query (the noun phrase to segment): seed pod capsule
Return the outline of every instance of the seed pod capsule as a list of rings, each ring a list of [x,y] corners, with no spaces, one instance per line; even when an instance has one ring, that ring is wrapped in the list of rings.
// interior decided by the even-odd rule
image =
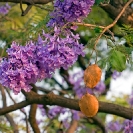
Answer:
[[[100,80],[101,78],[102,72],[100,68],[95,64],[92,65],[87,67],[87,68],[84,72],[84,80],[86,87],[90,88],[94,88]]]
[[[98,111],[99,105],[99,103],[96,97],[88,93],[84,95],[83,95],[79,102],[79,106],[82,113],[88,117],[92,117],[95,116]]]

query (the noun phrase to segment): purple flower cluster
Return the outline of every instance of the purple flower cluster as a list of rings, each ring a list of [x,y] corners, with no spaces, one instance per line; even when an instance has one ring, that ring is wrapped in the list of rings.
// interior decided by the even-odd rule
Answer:
[[[87,16],[91,10],[92,5],[93,7],[94,1],[95,0],[55,0],[54,7],[54,9],[52,13],[50,14],[51,18],[48,24],[48,26],[53,27],[56,25],[62,26],[67,23],[76,21],[80,22],[81,21],[86,17],[87,17]]]
[[[107,130],[109,130],[113,132],[119,132],[120,131],[122,127],[120,123],[118,121],[112,122],[112,121],[108,123],[107,126]]]
[[[4,58],[0,65],[0,83],[4,86],[11,88],[15,94],[18,94],[21,90],[22,89],[26,91],[27,93],[32,88],[30,85],[31,83],[35,83],[38,79],[42,79],[48,76],[49,72],[50,71],[46,71],[45,66],[45,62],[43,59],[43,51],[42,46],[36,45],[35,45],[31,42],[27,43],[27,45],[25,46],[20,46],[13,42],[11,46],[12,47],[7,50],[8,56],[8,58]]]
[[[9,12],[10,7],[11,8],[8,4],[7,2],[5,5],[0,6],[0,14],[5,15]]]
[[[42,104],[38,104],[38,108],[40,109],[42,117],[43,116],[47,115],[46,114],[46,112]]]
[[[73,1],[69,0],[56,0],[54,5],[55,9],[54,10],[51,14],[51,18],[48,24],[48,26],[54,27],[53,31],[49,34],[47,34],[43,32],[43,35],[39,37],[37,42],[31,42],[33,41],[28,42],[25,46],[21,46],[17,45],[14,41],[11,46],[12,47],[7,50],[8,56],[8,58],[6,58],[1,61],[0,68],[0,83],[4,86],[11,88],[15,94],[18,94],[21,90],[22,89],[26,91],[30,91],[31,87],[31,84],[34,84],[37,80],[41,80],[45,78],[50,78],[55,69],[60,69],[61,67],[65,69],[67,69],[72,65],[74,64],[78,57],[78,55],[80,55],[84,56],[84,51],[83,53],[84,48],[82,44],[79,44],[79,36],[78,34],[74,35],[68,27],[67,28],[61,27],[65,24],[69,22],[77,21],[81,21],[83,18],[87,16],[90,11],[91,7],[94,3],[94,0],[77,0]],[[76,93],[78,93],[82,94],[80,91]],[[84,90],[83,88],[81,91]],[[9,9],[8,5],[7,6]],[[76,89],[79,90],[81,89]]]
[[[79,44],[78,39],[79,41],[79,34],[75,35],[69,30],[61,32],[59,28],[55,27],[54,30],[54,34],[52,35],[43,33],[46,39],[45,38],[46,48],[46,54],[48,62],[49,69],[50,68],[51,68],[55,69],[63,67],[64,69],[68,69],[77,59],[79,54],[80,55],[84,56],[86,54],[83,52],[84,48],[82,44]],[[62,37],[59,36],[61,35]]]
[[[63,114],[69,110],[64,108],[63,108],[59,106],[55,106],[51,108],[49,108],[49,110],[47,112],[47,116],[52,119],[53,118],[60,114]],[[38,107],[40,110],[42,114],[42,116],[45,116],[46,115],[46,111],[43,107],[43,105],[38,105]]]
[[[106,127],[107,131],[117,132],[119,132],[123,131],[123,133],[133,133],[133,119],[131,120],[126,120],[128,119],[124,120],[121,124],[119,121],[112,121],[110,122],[106,125],[107,129]]]
[[[74,110],[72,110],[73,116],[74,121],[75,120],[79,120],[80,119],[79,112]]]
[[[35,43],[31,42],[33,41],[28,42],[25,46],[20,46],[13,42],[11,46],[12,47],[7,50],[8,56],[8,58],[3,59],[3,60],[0,65],[0,83],[4,86],[11,88],[14,92],[16,94],[18,94],[21,90],[22,89],[26,91],[27,93],[32,88],[30,84],[34,83],[38,80],[41,80],[45,78],[50,78],[55,69],[58,69],[62,67],[67,70],[77,59],[79,54],[84,55],[83,49],[84,49],[83,45],[78,43],[78,39],[79,39],[78,35],[75,35],[70,31],[65,34],[65,32],[61,34],[63,35],[67,37],[64,38],[59,36],[60,32],[56,27],[53,35],[43,33],[43,37],[39,36],[38,41]]]
[[[60,114],[63,114],[68,111],[67,109],[57,106],[52,107],[54,108],[49,109],[48,114],[48,115],[51,119],[55,117]]]
[[[124,129],[124,133],[133,133],[133,120],[126,120],[125,123]]]
[[[88,88],[85,87],[83,79],[83,71],[80,71],[74,74],[70,75],[69,80],[70,82],[73,86],[73,90],[77,97],[80,98],[84,95],[83,94],[87,93],[86,92],[87,89],[89,93],[92,93],[92,91]]]

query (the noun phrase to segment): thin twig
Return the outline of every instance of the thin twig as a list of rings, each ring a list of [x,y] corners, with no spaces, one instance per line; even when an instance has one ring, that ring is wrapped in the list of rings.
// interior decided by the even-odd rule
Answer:
[[[23,11],[22,4],[22,0],[20,0],[20,8],[22,12],[21,16],[25,16],[29,11],[32,7],[33,4],[34,6],[34,4],[33,0],[29,0],[29,4],[27,4],[27,8],[24,10]]]
[[[26,127],[26,132],[29,133],[28,118],[28,117],[26,113],[26,112],[21,109],[19,110],[25,115]],[[15,104],[17,104],[13,98],[12,97],[8,89],[9,88],[5,88],[10,98],[13,102]]]
[[[74,130],[75,132],[78,126],[78,120],[72,119],[71,123],[68,129],[67,129],[66,133],[74,133]]]
[[[133,0],[129,0],[125,5],[119,14],[115,19],[116,20],[112,21],[114,22],[104,28],[102,32],[97,38],[95,42],[93,50],[91,56],[95,50],[96,52],[96,47],[100,39],[105,32],[115,25],[122,15],[126,9],[133,1]],[[97,60],[97,56],[96,59],[95,64]]]
[[[32,128],[34,132],[35,133],[40,133],[40,130],[37,123],[36,116],[37,108],[37,104],[31,104],[29,115],[29,121]],[[33,89],[32,89],[35,94],[37,94],[37,88],[36,90],[35,86],[33,86]]]
[[[13,129],[13,131],[14,133],[18,133],[18,127],[16,123],[15,123],[13,119],[10,115],[11,114],[6,113],[8,114],[5,114],[6,119],[8,120],[10,124]],[[3,104],[3,108],[7,107],[7,103],[5,91],[3,86],[0,85],[0,87],[2,98]]]
[[[22,5],[22,0],[20,0],[20,8],[23,15],[24,11]]]
[[[33,4],[34,6],[47,11],[51,12],[52,10],[48,8],[35,4]]]
[[[32,7],[32,5],[27,5],[27,7],[24,12],[23,12],[21,16],[25,16],[30,10]]]
[[[95,116],[91,118],[87,117],[87,119],[85,116],[85,120],[86,118],[89,123],[91,119],[92,122],[93,120],[92,124],[97,125],[102,131],[102,133],[106,133],[106,130],[104,125],[102,121],[98,116]]]
[[[53,124],[53,120],[56,119],[57,119],[57,117],[53,117],[55,118],[50,119],[49,123],[47,124],[43,130],[43,133],[46,131],[47,131],[47,130],[50,126],[51,125]]]
[[[94,49],[96,49],[96,46],[99,40],[104,33],[109,29],[115,25],[124,12],[129,5],[130,4],[133,2],[133,0],[129,0],[125,5],[119,14],[113,22],[113,23],[105,27],[101,34],[99,35],[95,42]]]
[[[73,25],[83,26],[95,28],[96,27],[103,29],[106,27],[102,26],[91,24],[82,23],[74,22]]]

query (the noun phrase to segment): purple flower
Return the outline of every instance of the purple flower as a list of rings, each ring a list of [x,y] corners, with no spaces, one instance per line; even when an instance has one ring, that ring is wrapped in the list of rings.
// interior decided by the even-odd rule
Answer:
[[[101,94],[105,91],[106,87],[103,81],[100,81],[96,86],[94,89],[94,91],[100,94]]]
[[[121,124],[117,121],[113,122],[109,122],[107,126],[107,129],[112,131],[115,132],[119,132],[121,129]]]
[[[121,73],[115,70],[114,69],[112,76],[112,78],[116,80],[117,78],[121,76]]]
[[[72,65],[74,64],[78,57],[78,55],[80,55],[84,56],[84,49],[83,45],[79,43],[79,36],[78,34],[74,35],[70,30],[66,29],[63,29],[60,27],[69,22],[78,21],[82,21],[84,17],[86,17],[90,11],[91,7],[94,3],[94,0],[77,0],[73,1],[69,0],[56,0],[54,6],[54,10],[51,14],[51,18],[48,24],[48,26],[50,26],[54,27],[54,32],[50,34],[47,34],[43,32],[43,37],[39,36],[37,42],[31,42],[33,41],[27,42],[25,46],[20,46],[15,42],[13,42],[11,46],[12,47],[7,50],[8,56],[8,58],[3,58],[0,65],[0,82],[2,85],[7,87],[13,90],[14,93],[17,94],[21,91],[21,89],[25,90],[26,92],[30,91],[32,87],[31,84],[34,84],[37,80],[41,80],[45,78],[50,78],[56,69],[60,69],[62,67],[65,69],[67,69]],[[7,13],[10,8],[10,7],[7,3],[5,6],[1,6],[0,9],[0,13],[4,14],[8,14]],[[84,93],[85,89],[75,89],[81,84],[77,84],[74,89],[76,90],[77,95],[82,95],[80,94]],[[72,29],[76,29],[75,25],[74,27],[73,25]]]
[[[9,11],[10,7],[11,8],[8,4],[7,2],[5,5],[0,6],[0,14],[6,15]]]
[[[44,105],[38,104],[38,108],[40,109],[42,116],[45,116],[46,114],[46,112],[43,106]]]
[[[69,128],[70,124],[70,121],[69,123],[68,118],[67,118],[63,120],[63,125],[66,129]]]
[[[84,56],[84,54],[83,49],[84,49],[83,45],[78,42],[79,37],[78,35],[74,35],[71,31],[67,30],[62,33],[59,29],[55,27],[54,31],[54,35],[48,34],[43,33],[43,38],[39,37],[37,42],[31,42],[33,41],[28,42],[25,46],[20,46],[15,42],[13,42],[11,46],[12,47],[7,50],[8,56],[8,58],[3,59],[3,60],[0,65],[0,83],[4,86],[11,88],[14,92],[16,94],[18,94],[21,90],[22,89],[26,91],[26,92],[30,91],[32,87],[31,86],[30,84],[34,84],[37,80],[41,80],[45,78],[50,78],[56,69],[63,67],[64,69],[68,69],[70,66],[74,64],[78,57],[78,55],[80,55]],[[63,37],[60,37],[61,33]]]
[[[88,88],[85,87],[83,79],[83,73],[85,72],[82,71],[80,71],[72,75],[70,75],[69,80],[72,85],[73,83],[73,89],[77,97],[80,98],[86,93],[86,91],[91,94],[93,94],[92,89]]]
[[[74,110],[72,110],[73,116],[74,121],[75,120],[79,120],[80,119],[79,112]]]
[[[94,1],[95,0],[73,0],[75,1],[69,0],[55,0],[54,6],[54,10],[53,11],[50,15],[51,17],[50,21],[49,21],[47,26],[54,27],[55,25],[62,26],[67,23],[76,21],[80,22],[81,21],[86,17],[87,17],[87,16],[91,10],[92,5],[93,7]]]
[[[126,120],[124,123],[125,127],[124,125],[124,133],[133,133],[133,120]]]
[[[42,46],[35,45],[31,42],[27,43],[26,46],[20,46],[13,42],[11,46],[12,47],[7,50],[8,56],[8,58],[6,59],[4,58],[0,65],[0,83],[5,86],[11,88],[15,94],[18,94],[21,90],[22,89],[26,91],[27,93],[32,88],[30,84],[34,83],[39,79],[41,80],[49,75],[49,71],[46,71],[46,69],[44,69],[45,63],[42,59],[38,54],[38,52],[43,52],[38,51]]]
[[[55,70],[55,69],[63,67],[64,69],[68,69],[72,64],[74,64],[78,57],[78,55],[80,55],[84,56],[83,48],[84,50],[84,48],[82,44],[79,44],[78,39],[79,41],[79,34],[75,35],[69,30],[64,30],[62,33],[59,28],[55,27],[54,30],[54,35],[46,34],[45,33],[43,34],[45,38],[45,42],[47,45],[45,47],[45,57],[47,58],[46,61],[48,65],[48,67]],[[60,37],[61,36],[63,37]]]
[[[44,121],[42,120],[36,120],[36,122],[38,125],[42,123]]]
[[[51,119],[52,118],[60,114],[60,113],[64,114],[66,111],[66,109],[58,106],[56,106],[52,107],[50,110],[49,108],[48,115]]]

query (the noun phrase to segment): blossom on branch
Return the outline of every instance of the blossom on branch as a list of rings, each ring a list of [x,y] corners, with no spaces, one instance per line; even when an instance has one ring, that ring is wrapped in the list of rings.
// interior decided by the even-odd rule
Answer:
[[[67,23],[76,21],[80,22],[89,14],[94,3],[94,0],[73,0],[75,1],[69,0],[56,0],[54,4],[54,9],[52,13],[50,14],[51,18],[47,25],[47,26],[54,27],[55,25],[62,26]]]
[[[43,33],[43,37],[39,36],[37,42],[31,42],[33,41],[28,42],[25,46],[21,46],[19,45],[15,42],[13,42],[11,46],[12,47],[7,50],[8,56],[8,58],[3,58],[3,60],[0,65],[0,83],[4,86],[11,88],[15,94],[18,94],[21,90],[22,89],[28,92],[30,91],[32,87],[31,84],[33,84],[37,82],[37,80],[41,80],[46,78],[50,78],[56,69],[60,69],[62,67],[65,69],[67,69],[72,65],[74,64],[78,57],[78,55],[80,55],[84,56],[84,54],[83,49],[84,49],[83,45],[78,42],[79,37],[78,35],[74,35],[71,31],[69,31],[62,33],[56,33],[59,31],[55,28],[54,35],[48,34]],[[66,36],[67,37],[60,37],[59,34]]]

